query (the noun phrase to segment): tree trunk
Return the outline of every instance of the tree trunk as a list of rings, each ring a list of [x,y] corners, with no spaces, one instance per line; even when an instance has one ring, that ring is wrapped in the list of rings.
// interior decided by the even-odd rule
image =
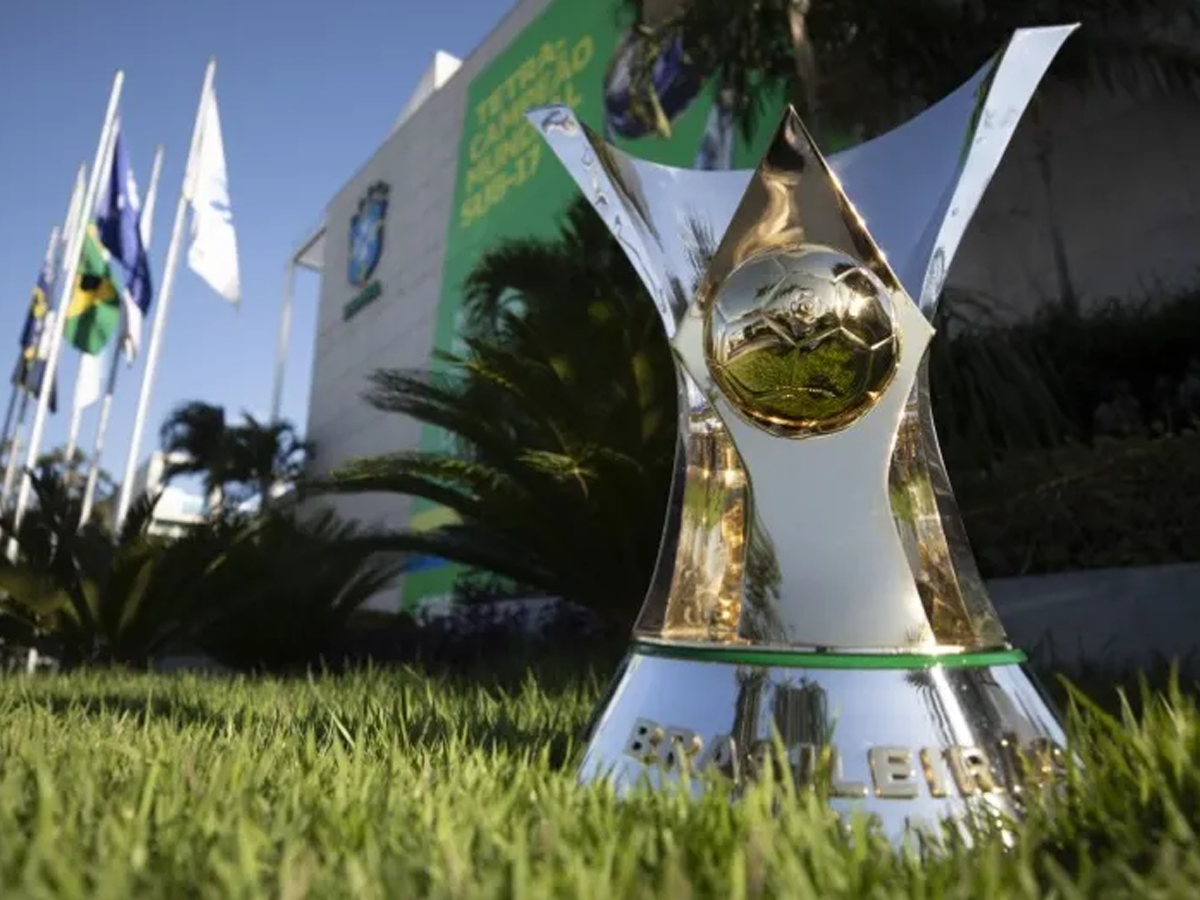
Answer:
[[[677,0],[643,0],[639,9],[638,23],[652,29],[656,29],[669,21],[678,14],[681,3]]]
[[[814,49],[808,35],[807,21],[811,0],[790,0],[788,14],[796,71],[796,84],[792,100],[803,122],[820,147],[822,143],[822,135],[818,118],[819,99],[818,84],[818,72]]]
[[[223,515],[224,509],[224,490],[223,485],[218,483],[210,487],[207,499],[208,510],[207,511],[209,519],[219,518]]]
[[[1060,302],[1064,308],[1073,314],[1078,313],[1080,304],[1079,295],[1071,274],[1063,230],[1061,226],[1053,195],[1051,155],[1053,151],[1052,139],[1046,117],[1042,113],[1041,104],[1035,104],[1033,110],[1035,128],[1036,156],[1047,208],[1047,222]]]

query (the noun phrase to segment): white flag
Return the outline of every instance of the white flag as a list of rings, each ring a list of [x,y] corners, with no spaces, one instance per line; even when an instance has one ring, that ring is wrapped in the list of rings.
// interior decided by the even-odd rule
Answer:
[[[81,353],[74,400],[74,411],[81,411],[99,400],[103,393],[102,382],[104,370],[104,359],[102,354]]]
[[[55,273],[54,282],[66,272],[69,261],[67,251],[71,237],[79,227],[79,220],[83,210],[83,203],[86,186],[84,174],[85,170],[82,165],[77,174],[76,182],[69,204],[67,217],[60,235],[60,241],[62,248],[59,258],[59,271]]]
[[[206,99],[196,157],[191,161],[188,196],[193,211],[188,254],[188,266],[225,299],[237,303],[240,299],[240,288],[237,246],[229,198],[225,157],[215,92],[211,91]]]
[[[46,312],[44,317],[37,350],[37,358],[44,361],[48,356],[52,337],[56,332],[56,310],[51,309]]]

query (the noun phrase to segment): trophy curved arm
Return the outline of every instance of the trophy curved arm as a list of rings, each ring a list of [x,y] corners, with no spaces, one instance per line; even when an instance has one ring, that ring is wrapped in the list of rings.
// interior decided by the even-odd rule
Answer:
[[[583,124],[569,107],[554,105],[529,110],[525,117],[537,129],[622,247],[656,304],[668,338],[672,337],[707,266],[707,259],[725,230],[752,174],[752,170],[700,171],[665,166],[638,159],[616,148]]]
[[[656,164],[627,155],[582,124],[571,109],[555,104],[528,111],[527,120],[537,129],[622,247],[655,304],[668,340],[673,339],[714,253],[753,174],[753,170],[697,171]],[[677,370],[679,435],[659,557],[635,631],[647,635],[676,634],[699,640],[735,640],[745,553],[744,525],[748,502],[745,479],[727,432],[693,379]]]
[[[944,283],[961,241],[1031,99],[1062,44],[1079,25],[1017,29],[1006,46],[955,91],[908,122],[868,142],[829,157],[829,163],[844,190],[849,195],[907,291],[929,319],[933,317]],[[904,178],[896,178],[896,160],[904,160]]]
[[[963,86],[918,117],[879,138],[831,158],[830,163],[891,260],[904,287],[928,319],[934,319],[948,273],[967,228],[1039,83],[1059,49],[1078,25],[1023,29]],[[941,643],[988,647],[1006,644],[1005,632],[992,606],[974,558],[940,450],[933,417],[927,359],[922,362],[898,432],[888,480],[895,521],[932,626]],[[892,178],[890,160],[905,159],[905,179]],[[911,228],[909,215],[928,224],[922,229]]]

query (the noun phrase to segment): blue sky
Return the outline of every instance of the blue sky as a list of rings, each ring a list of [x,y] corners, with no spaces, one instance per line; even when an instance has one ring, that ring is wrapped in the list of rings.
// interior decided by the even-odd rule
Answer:
[[[51,228],[62,221],[78,164],[92,161],[114,70],[123,67],[122,131],[144,193],[156,143],[166,147],[150,254],[154,275],[160,277],[205,63],[210,53],[217,56],[216,86],[224,135],[233,213],[239,241],[243,304],[235,311],[181,263],[178,272],[141,456],[156,448],[159,422],[179,400],[199,399],[266,416],[270,402],[284,266],[295,245],[318,224],[325,205],[382,141],[437,49],[464,58],[506,13],[515,0],[463,0],[418,4],[408,0],[120,0],[101,4],[79,0],[15,0],[0,5],[0,119],[6,139],[0,147],[0,363],[6,388],[29,298]],[[303,426],[308,400],[318,276],[300,272],[282,414]],[[118,479],[124,466],[144,356],[120,376],[103,464]],[[60,412],[49,420],[43,449],[66,441],[77,355],[68,350],[60,370]],[[85,412],[80,445],[91,449],[99,405]]]

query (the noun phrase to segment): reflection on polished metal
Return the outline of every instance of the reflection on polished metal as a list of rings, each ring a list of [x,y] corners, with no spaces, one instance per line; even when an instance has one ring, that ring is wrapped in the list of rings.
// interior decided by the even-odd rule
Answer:
[[[1061,776],[1066,765],[1057,722],[1028,678],[1003,653],[971,664],[879,669],[802,667],[702,663],[650,649],[631,658],[622,676],[622,695],[611,706],[591,754],[625,770],[644,771],[653,785],[685,768],[700,776],[712,770],[741,785],[765,765],[783,765],[797,785],[811,785],[822,775],[834,802],[856,800],[890,825],[905,819],[929,821],[960,810],[972,801],[1000,814],[1019,812],[1022,800]],[[833,705],[866,693],[870,700],[835,721]]]
[[[756,171],[695,172],[637,161],[596,136],[562,106],[528,114],[614,234],[650,292],[675,351],[680,381],[680,446],[660,561],[635,630],[635,647],[595,728],[584,763],[583,776],[614,775],[621,786],[668,776],[685,759],[741,780],[754,774],[764,744],[777,729],[794,774],[810,774],[826,759],[835,803],[874,811],[894,833],[911,820],[978,809],[1017,813],[1023,785],[1058,771],[1062,730],[1022,668],[985,593],[955,507],[933,427],[924,361],[942,285],[961,238],[1036,86],[1073,26],[1019,30],[1001,52],[953,95],[887,135],[826,160],[793,110],[787,112]]]

